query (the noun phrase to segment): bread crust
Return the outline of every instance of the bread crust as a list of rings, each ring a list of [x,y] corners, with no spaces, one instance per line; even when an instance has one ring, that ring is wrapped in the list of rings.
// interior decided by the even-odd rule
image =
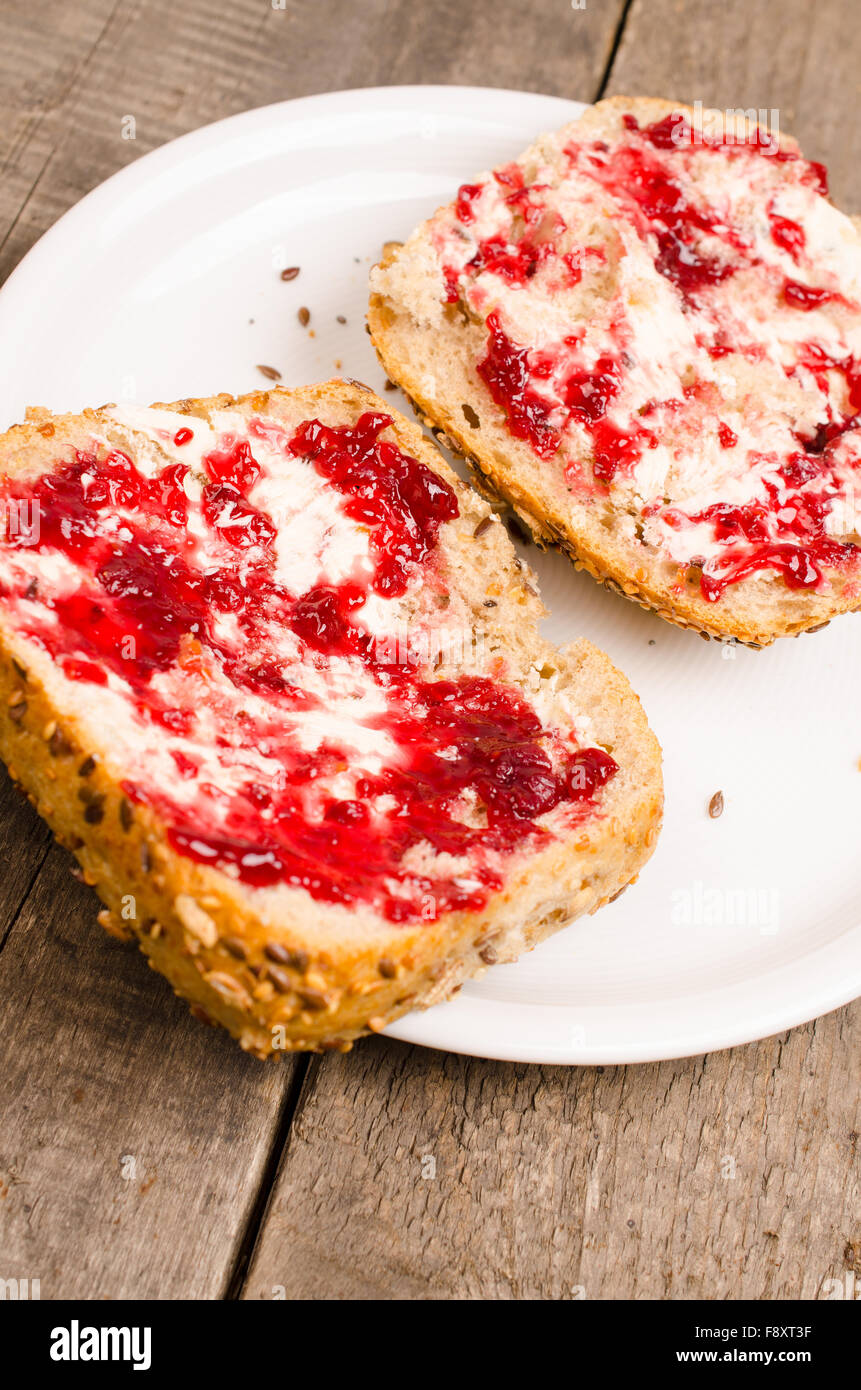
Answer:
[[[432,922],[396,926],[368,912],[317,902],[300,889],[289,889],[272,911],[268,900],[221,872],[175,853],[157,814],[145,805],[131,806],[109,765],[109,744],[95,746],[58,693],[56,671],[49,656],[0,618],[0,756],[62,845],[72,852],[105,906],[98,919],[113,936],[137,941],[153,968],[166,976],[176,993],[189,1000],[195,1017],[225,1026],[245,1050],[261,1057],[282,1051],[348,1049],[356,1037],[379,1030],[412,1008],[450,996],[464,979],[482,973],[490,962],[510,960],[582,913],[595,910],[632,881],[653,850],[662,814],[660,750],[631,687],[603,653],[584,641],[557,652],[530,630],[541,608],[501,526],[495,526],[490,564],[509,577],[536,657],[550,657],[593,714],[598,737],[614,747],[621,774],[610,783],[599,815],[586,822],[575,843],[557,840],[543,850],[517,859],[505,887],[478,912],[452,912]],[[347,419],[371,408],[395,416],[392,431],[399,445],[450,481],[470,522],[490,511],[450,470],[420,430],[357,382],[334,382],[296,392],[274,391],[182,401],[161,407],[204,418],[213,409],[231,407],[273,412],[298,398],[311,415],[328,409]],[[99,410],[62,418],[35,410],[1,440],[0,467],[6,475],[30,476],[42,471],[85,430],[106,424]]]
[[[715,603],[702,598],[697,582],[662,575],[657,561],[632,568],[630,554],[581,508],[570,504],[564,511],[541,485],[541,465],[528,445],[514,438],[505,427],[503,415],[473,367],[485,344],[476,325],[464,321],[457,327],[471,339],[476,350],[459,355],[459,361],[470,362],[463,397],[482,421],[493,421],[494,429],[476,428],[467,420],[461,400],[426,387],[433,375],[421,369],[423,336],[403,306],[372,290],[367,316],[371,339],[385,373],[406,393],[418,417],[469,463],[477,486],[488,496],[506,502],[523,522],[538,546],[557,548],[604,586],[679,627],[696,631],[703,637],[761,648],[779,637],[819,631],[835,616],[861,608],[858,576],[827,568],[827,591],[788,588],[780,577],[763,572],[739,581]],[[615,97],[599,103],[565,129],[573,136],[587,126],[595,136],[615,127],[624,113],[631,113],[643,124],[653,123],[672,113],[695,114],[690,107],[664,99]],[[397,262],[401,243],[387,243],[378,268],[385,269]],[[767,128],[738,115],[731,123],[739,134]],[[782,149],[798,151],[797,142],[781,132],[778,140]],[[533,149],[541,150],[540,137]]]

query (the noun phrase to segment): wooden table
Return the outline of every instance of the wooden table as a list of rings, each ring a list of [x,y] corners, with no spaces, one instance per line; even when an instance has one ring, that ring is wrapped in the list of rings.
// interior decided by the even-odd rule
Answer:
[[[42,1297],[141,1298],[403,1297],[560,1298],[818,1297],[825,1280],[861,1272],[859,1177],[861,1002],[783,1036],[699,1059],[633,1067],[567,1069],[471,1061],[375,1038],[348,1054],[263,1065],[192,1020],[135,951],[112,942],[94,923],[96,903],[30,808],[4,782],[0,791],[0,997],[4,1003],[0,1037],[0,1277],[40,1277]],[[589,100],[616,92],[663,95],[720,106],[774,108],[811,157],[828,161],[837,202],[861,212],[858,13],[851,0],[586,0],[584,9],[556,0],[141,0],[2,0],[0,60],[0,279],[67,208],[117,168],[173,137],[245,108],[326,89],[422,81],[518,87]],[[120,138],[127,115],[135,116],[136,140]]]

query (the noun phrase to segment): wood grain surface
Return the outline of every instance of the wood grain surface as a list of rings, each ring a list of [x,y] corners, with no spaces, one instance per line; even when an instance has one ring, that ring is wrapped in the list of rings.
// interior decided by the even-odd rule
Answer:
[[[95,925],[93,893],[71,876],[72,857],[53,846],[0,955],[2,1118],[0,1125],[0,1257],[4,1278],[40,1278],[42,1297],[121,1298],[212,1298],[224,1294],[237,1264],[273,1143],[281,1141],[282,1114],[290,1102],[290,1074],[302,1061],[265,1068],[241,1052],[225,1034],[196,1024],[137,950],[113,941]]]
[[[815,1298],[826,1278],[837,1278],[856,1260],[861,1182],[857,1152],[861,1119],[857,1080],[861,1017],[856,1007],[780,1038],[700,1059],[624,1068],[552,1068],[503,1064],[422,1051],[380,1039],[348,1055],[313,1063],[246,1288],[250,1298],[289,1297],[416,1298]]]
[[[514,1066],[438,1054],[375,1038],[346,1055],[263,1066],[193,1020],[134,950],[112,942],[95,924],[96,901],[6,778],[0,784],[0,1278],[40,1278],[42,1297],[141,1298],[816,1298],[826,1280],[861,1271],[860,1004],[771,1040],[698,1059],[636,1067],[572,1069]],[[768,110],[830,166],[837,200],[861,212],[858,24],[853,0],[722,0],[587,0],[583,9],[562,0],[362,0],[42,0],[0,0],[0,279],[68,207],[115,170],[174,136],[249,107],[322,90],[401,82],[478,83],[590,99],[620,91]],[[136,139],[122,138],[130,116]]]

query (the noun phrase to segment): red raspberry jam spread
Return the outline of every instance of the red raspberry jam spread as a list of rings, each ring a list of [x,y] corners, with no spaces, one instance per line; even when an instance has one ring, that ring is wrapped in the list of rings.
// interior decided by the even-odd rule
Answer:
[[[506,412],[509,429],[514,436],[529,441],[536,453],[543,458],[551,458],[559,447],[559,434],[550,422],[552,404],[530,386],[529,352],[524,348],[515,348],[502,329],[498,313],[493,313],[487,320],[489,332],[487,355],[478,364],[477,370],[495,400]]]
[[[430,623],[451,603],[440,531],[459,518],[458,498],[448,483],[385,436],[392,417],[367,411],[350,427],[308,419],[291,423],[226,411],[209,424],[155,410],[144,449],[137,434],[125,448],[99,437],[31,484],[5,483],[2,501],[30,505],[38,516],[38,531],[25,537],[5,526],[0,547],[0,593],[6,622],[52,657],[77,692],[100,687],[89,708],[96,729],[112,729],[126,797],[156,811],[176,851],[255,887],[295,886],[328,903],[370,906],[392,921],[432,920],[451,909],[480,909],[504,883],[511,856],[569,832],[600,810],[601,791],[618,768],[608,752],[579,742],[571,717],[544,720],[495,656],[493,667],[434,680],[433,664],[409,655],[393,663],[386,637],[404,619],[403,597],[426,599],[415,621]]]
[[[530,445],[565,506],[566,496],[604,511],[608,495],[638,541],[665,561],[667,576],[695,572],[704,599],[717,603],[730,585],[763,571],[793,587],[821,589],[835,570],[848,585],[858,585],[861,470],[861,249],[850,222],[827,202],[827,172],[764,132],[694,130],[678,111],[648,125],[624,114],[614,137],[590,138],[588,123],[545,139],[520,160],[461,188],[455,201],[430,224],[447,304],[460,300],[484,341],[475,358],[478,376],[504,414],[511,436]]]

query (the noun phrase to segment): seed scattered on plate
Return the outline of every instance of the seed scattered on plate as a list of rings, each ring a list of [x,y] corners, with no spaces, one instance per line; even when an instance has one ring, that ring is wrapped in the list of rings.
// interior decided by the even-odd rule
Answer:
[[[300,323],[303,327],[308,325],[311,316],[308,307],[302,306],[298,311],[297,317],[298,317]]]
[[[270,380],[280,380],[282,374],[275,368],[271,366],[263,364],[257,364],[257,370],[265,377]]]
[[[722,791],[717,791],[712,797],[709,802],[708,809],[709,817],[716,819],[722,815],[724,808],[724,796]]]
[[[297,266],[285,268],[281,273],[281,281],[293,281],[299,274],[301,269]]]
[[[340,324],[346,324],[348,319],[343,315],[340,314],[336,316],[336,321]]]

